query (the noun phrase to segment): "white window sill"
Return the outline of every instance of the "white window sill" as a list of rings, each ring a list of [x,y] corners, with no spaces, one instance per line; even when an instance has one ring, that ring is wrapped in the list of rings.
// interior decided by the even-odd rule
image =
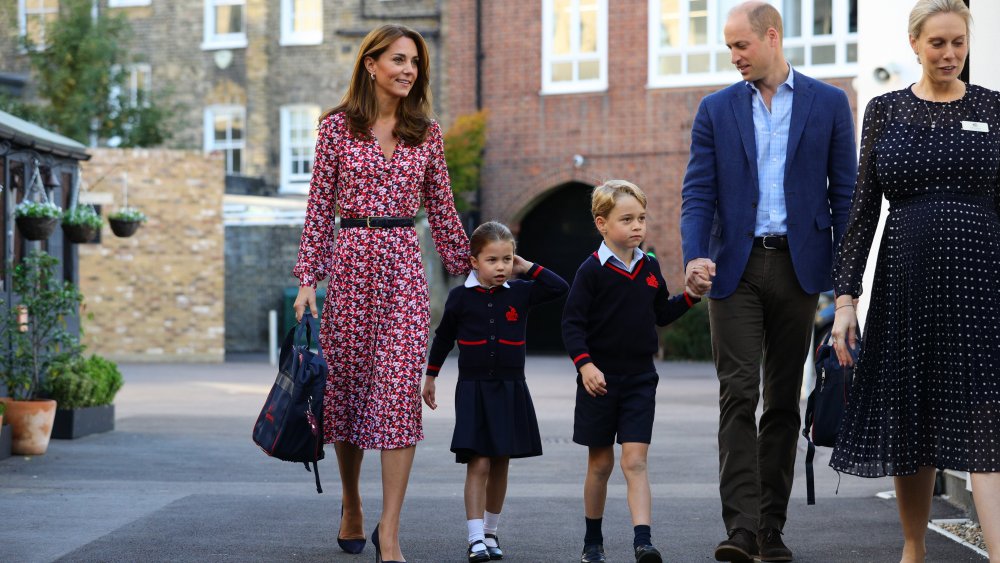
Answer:
[[[309,180],[301,182],[283,182],[279,187],[278,194],[296,195],[308,195],[310,186]]]
[[[543,96],[590,93],[605,92],[608,90],[607,82],[600,82],[574,83],[550,84],[544,85],[539,94]]]
[[[323,42],[323,37],[321,33],[317,34],[298,34],[286,36],[282,36],[279,41],[279,46],[310,46],[321,45]]]
[[[246,48],[248,44],[246,37],[232,39],[204,41],[200,46],[202,50],[206,51],[210,50],[233,49]]]

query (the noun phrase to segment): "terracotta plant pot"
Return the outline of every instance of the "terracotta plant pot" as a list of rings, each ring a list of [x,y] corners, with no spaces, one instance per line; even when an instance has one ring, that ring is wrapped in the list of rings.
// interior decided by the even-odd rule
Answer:
[[[16,224],[19,230],[27,240],[47,240],[61,221],[56,217],[16,217]]]
[[[68,240],[73,243],[87,243],[94,239],[97,233],[97,228],[88,225],[70,224],[62,223],[62,228],[67,237]]]
[[[138,229],[141,224],[141,221],[128,221],[110,218],[109,223],[113,232],[116,236],[124,238],[132,236]]]
[[[49,443],[54,422],[57,404],[54,400],[17,401],[7,398],[0,399],[7,405],[5,417],[13,432],[11,452],[16,455],[41,455],[45,453]]]

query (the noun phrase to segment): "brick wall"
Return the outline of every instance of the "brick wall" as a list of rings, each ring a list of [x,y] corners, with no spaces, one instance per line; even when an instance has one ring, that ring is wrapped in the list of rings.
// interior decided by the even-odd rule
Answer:
[[[691,125],[701,98],[720,87],[647,89],[647,0],[615,0],[609,12],[609,87],[605,92],[541,96],[541,2],[482,2],[484,58],[482,62],[483,106],[489,111],[488,138],[482,179],[482,216],[508,221],[516,231],[519,221],[552,189],[572,181],[593,185],[610,178],[625,178],[638,184],[649,196],[649,227],[646,245],[655,246],[671,289],[682,288],[682,260],[679,235],[680,191],[689,151]],[[475,0],[448,0],[442,25],[447,35],[445,97],[453,115],[475,110]],[[847,91],[853,105],[855,97],[848,78],[830,81]],[[574,167],[573,156],[578,154],[586,157],[584,166]],[[740,79],[734,69],[733,81]]]
[[[85,313],[94,318],[83,321],[84,341],[89,350],[119,361],[168,362],[216,362],[224,359],[224,242],[222,212],[223,178],[219,158],[202,156],[198,151],[93,149],[91,161],[81,163],[84,182],[97,183],[89,190],[97,197],[110,195],[115,203],[101,206],[104,216],[122,206],[122,172],[128,173],[128,202],[148,215],[148,222],[131,238],[116,238],[105,222],[100,244],[79,244],[80,287],[85,297]]]

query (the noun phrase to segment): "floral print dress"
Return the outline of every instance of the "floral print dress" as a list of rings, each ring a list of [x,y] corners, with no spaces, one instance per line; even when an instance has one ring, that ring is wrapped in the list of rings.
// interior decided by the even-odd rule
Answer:
[[[400,141],[391,157],[386,158],[374,134],[363,140],[351,134],[344,113],[328,115],[319,128],[305,221],[294,276],[305,286],[329,278],[319,337],[330,368],[325,401],[325,443],[343,441],[363,449],[390,449],[408,447],[423,439],[422,412],[419,391],[430,322],[428,289],[415,228],[350,228],[340,230],[335,244],[334,230],[337,208],[343,218],[378,217],[414,217],[423,203],[437,250],[450,274],[463,275],[469,271],[468,240],[454,206],[444,155],[442,133],[436,121],[430,124],[424,142],[416,146]]]

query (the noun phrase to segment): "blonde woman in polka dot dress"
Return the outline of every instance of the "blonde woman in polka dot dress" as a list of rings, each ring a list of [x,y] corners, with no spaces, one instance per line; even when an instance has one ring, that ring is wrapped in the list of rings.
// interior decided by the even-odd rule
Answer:
[[[456,276],[469,272],[468,239],[455,210],[439,126],[431,118],[427,47],[419,33],[403,25],[384,25],[372,31],[361,43],[349,89],[340,105],[320,118],[313,172],[298,260],[293,273],[301,282],[294,308],[299,319],[307,307],[316,314],[316,282],[330,278],[319,337],[330,364],[325,401],[325,442],[335,444],[344,498],[337,543],[348,553],[361,553],[365,543],[359,479],[364,449],[381,450],[382,513],[371,539],[379,557],[387,563],[404,560],[398,542],[400,513],[417,442],[423,438],[420,386],[429,330],[429,296],[413,217],[424,207],[434,243],[447,269]],[[340,228],[334,245],[334,218],[340,212]]]
[[[961,0],[920,0],[910,15],[910,41],[924,72],[916,85],[874,98],[865,112],[859,173],[848,227],[840,246],[834,270],[837,301],[833,343],[842,362],[851,361],[846,346],[855,344],[855,302],[861,291],[861,279],[879,218],[883,195],[891,203],[878,256],[864,341],[847,412],[830,465],[837,470],[865,477],[893,476],[904,540],[902,562],[924,562],[926,525],[930,510],[936,467],[972,472],[973,497],[993,563],[1000,562],[1000,220],[998,216],[998,179],[1000,175],[1000,93],[959,81],[968,52],[970,13]]]

